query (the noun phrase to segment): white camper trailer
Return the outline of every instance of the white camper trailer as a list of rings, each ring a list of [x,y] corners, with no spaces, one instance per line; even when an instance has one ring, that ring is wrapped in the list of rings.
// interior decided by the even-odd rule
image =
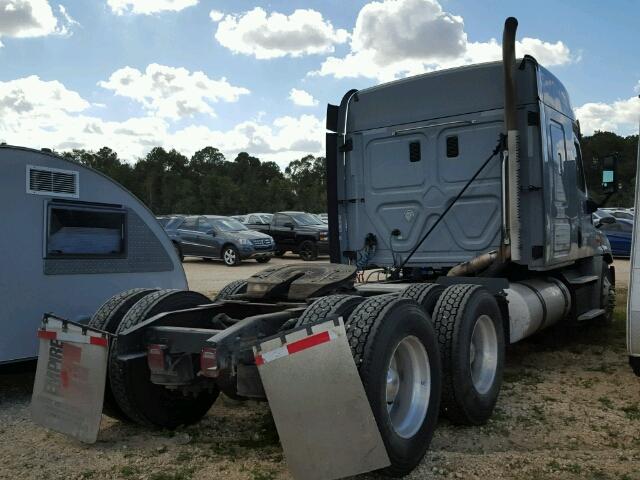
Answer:
[[[36,331],[45,312],[55,312],[68,318],[82,321],[90,317],[103,302],[119,292],[132,288],[143,287],[185,289],[187,284],[183,268],[170,240],[153,215],[142,202],[120,185],[99,172],[48,152],[0,144],[0,219],[2,227],[0,238],[0,326],[0,364],[37,357]]]

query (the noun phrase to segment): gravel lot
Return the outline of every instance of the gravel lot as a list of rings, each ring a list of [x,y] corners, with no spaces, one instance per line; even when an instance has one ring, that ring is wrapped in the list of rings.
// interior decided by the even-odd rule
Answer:
[[[486,426],[473,428],[454,427],[441,419],[430,450],[422,464],[409,478],[520,479],[607,479],[630,480],[640,478],[640,381],[634,377],[627,365],[624,340],[624,314],[629,262],[617,260],[618,304],[614,326],[586,325],[579,330],[553,328],[509,348],[503,388],[494,416]],[[242,404],[221,397],[201,424],[173,432],[145,430],[104,417],[98,444],[87,446],[35,426],[29,420],[28,406],[33,373],[6,369],[0,373],[0,479],[148,479],[152,480],[233,479],[264,480],[289,478],[267,405],[252,402]],[[185,267],[192,288],[211,294],[229,281],[247,276],[262,267],[249,262],[235,268],[198,261],[187,261]],[[299,261],[293,256],[273,263]],[[360,479],[376,478],[369,475]]]

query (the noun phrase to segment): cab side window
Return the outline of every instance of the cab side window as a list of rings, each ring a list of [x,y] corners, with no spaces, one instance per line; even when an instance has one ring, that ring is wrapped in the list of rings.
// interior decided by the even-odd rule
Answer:
[[[583,162],[582,159],[580,146],[578,141],[574,141],[574,145],[576,153],[576,166],[577,186],[579,190],[586,193],[586,182],[584,174]]]

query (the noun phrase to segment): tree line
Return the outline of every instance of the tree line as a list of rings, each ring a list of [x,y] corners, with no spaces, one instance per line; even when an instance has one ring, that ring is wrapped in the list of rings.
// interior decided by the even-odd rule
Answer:
[[[232,160],[227,160],[219,150],[209,146],[198,151],[189,158],[174,150],[166,150],[160,147],[153,148],[147,155],[132,164],[121,160],[113,150],[105,146],[97,151],[75,150],[62,154],[67,158],[100,171],[120,183],[144,202],[157,215],[176,213],[233,215],[251,212],[272,212],[284,210],[299,210],[319,213],[327,211],[325,158],[309,155],[293,161],[283,172],[275,162],[263,161],[245,152],[240,153]],[[600,193],[600,158],[617,151],[620,159],[618,168],[621,190],[606,201],[608,206],[633,207],[634,199],[636,160],[638,135],[623,137],[611,132],[598,132],[581,138],[583,162],[590,194],[597,202],[605,199]]]
[[[184,214],[210,214],[229,215],[253,212],[273,212],[285,210],[301,210],[316,213],[326,212],[326,200],[325,161],[323,157],[306,156],[292,162],[283,172],[275,162],[263,161],[244,152],[240,153],[231,162],[215,147],[206,147],[196,152],[189,158],[175,150],[166,150],[160,147],[153,148],[147,155],[132,164],[122,161],[114,150],[104,147],[97,151],[75,150],[62,154],[67,158],[100,171],[118,182],[138,197],[157,215],[177,213]]]

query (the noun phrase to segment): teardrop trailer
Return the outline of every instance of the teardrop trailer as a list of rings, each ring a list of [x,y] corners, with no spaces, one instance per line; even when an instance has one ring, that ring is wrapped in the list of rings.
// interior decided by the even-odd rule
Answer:
[[[89,320],[102,303],[124,289],[143,286],[162,288],[188,288],[183,269],[170,241],[147,207],[121,186],[101,173],[49,152],[0,144],[0,215],[3,231],[0,241],[3,268],[0,272],[0,321],[3,331],[0,337],[0,364],[36,358],[38,343],[32,334],[41,321],[43,312],[53,311],[73,320]]]
[[[143,425],[170,428],[197,422],[209,409],[221,391],[232,398],[268,400],[294,478],[336,478],[376,469],[393,476],[404,476],[417,466],[428,448],[440,412],[456,424],[481,425],[491,417],[500,389],[506,346],[560,321],[574,323],[578,329],[586,320],[611,318],[614,299],[614,269],[606,242],[589,219],[595,205],[587,196],[576,123],[566,90],[558,80],[531,57],[515,60],[515,18],[505,21],[502,61],[426,74],[347,94],[339,106],[329,105],[327,112],[327,172],[331,264],[277,266],[226,286],[213,301],[193,291],[149,290],[132,305],[131,292],[123,292],[95,314],[88,329],[48,316],[40,332],[45,349],[67,329],[82,335],[110,339],[109,349],[86,340],[84,344],[104,351],[102,364],[88,366],[99,373],[95,385],[105,385],[104,413]],[[356,271],[366,267],[386,268],[393,273],[388,281],[356,284]],[[41,398],[48,394],[35,383],[34,410],[47,411]]]

